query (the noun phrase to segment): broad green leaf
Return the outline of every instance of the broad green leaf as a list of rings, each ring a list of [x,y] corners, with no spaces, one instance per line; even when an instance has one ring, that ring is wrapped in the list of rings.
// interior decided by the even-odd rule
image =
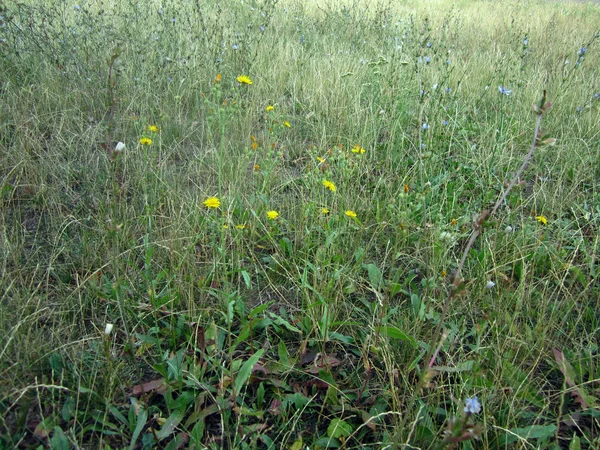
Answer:
[[[581,450],[581,442],[579,436],[575,435],[574,435],[569,445],[569,450]]]
[[[556,425],[550,425],[542,426],[540,425],[535,425],[523,428],[516,428],[509,431],[499,439],[501,445],[511,444],[520,440],[524,440],[546,438],[552,437],[556,430]]]
[[[140,433],[142,432],[147,421],[147,411],[140,405],[137,417],[136,426],[133,432],[129,448],[131,450],[135,449],[136,442],[139,437]],[[131,408],[134,409],[136,405],[132,405]]]
[[[241,273],[245,283],[247,289],[251,289],[252,287],[251,279],[249,273],[245,270],[241,270]]]
[[[255,307],[249,314],[248,317],[251,319],[255,317],[256,317],[263,312],[270,306],[274,303],[274,301],[271,301],[264,303]]]
[[[349,424],[343,420],[336,418],[330,422],[327,430],[327,434],[330,438],[334,438],[347,437],[351,435],[353,431],[353,427]]]
[[[286,328],[290,331],[302,334],[301,330],[300,330],[279,316],[275,314],[269,312],[269,314],[273,320],[273,321],[276,325],[280,325],[285,327]]]
[[[417,347],[416,341],[413,337],[409,336],[399,329],[399,328],[391,326],[383,326],[381,329],[381,335],[384,336],[390,337],[390,338],[403,340],[409,342],[413,347]]]
[[[262,349],[259,350],[247,360],[243,364],[240,369],[235,379],[234,388],[234,392],[236,395],[240,393],[241,389],[246,382],[249,378],[252,372],[252,370],[264,353],[264,349],[260,348]]]
[[[160,430],[156,434],[157,440],[162,440],[170,436],[174,432],[176,428],[184,417],[185,411],[183,410],[174,410],[171,414],[167,419]]]
[[[381,285],[383,276],[381,271],[376,265],[371,263],[372,264],[366,264],[362,266],[367,270],[369,276],[369,280],[372,286],[375,290],[379,290]]]
[[[60,427],[56,426],[52,437],[50,440],[50,448],[53,450],[70,450],[71,448],[68,440],[63,431]]]

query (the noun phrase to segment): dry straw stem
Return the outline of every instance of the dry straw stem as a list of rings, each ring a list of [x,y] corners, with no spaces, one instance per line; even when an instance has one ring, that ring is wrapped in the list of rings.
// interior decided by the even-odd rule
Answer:
[[[530,150],[524,159],[523,163],[513,178],[504,192],[499,198],[491,210],[486,210],[481,213],[479,217],[473,224],[473,231],[470,238],[465,247],[459,264],[455,272],[453,277],[450,291],[445,301],[444,306],[437,325],[426,356],[425,361],[429,361],[427,368],[422,372],[416,392],[417,394],[421,391],[430,369],[433,365],[432,361],[435,345],[440,338],[442,328],[452,300],[455,296],[461,283],[461,273],[469,253],[475,242],[481,233],[482,227],[486,220],[495,214],[519,179],[521,175],[528,165],[533,157],[535,150],[540,145],[540,128],[542,119],[545,113],[551,108],[551,104],[546,101],[546,91],[544,90],[542,98],[538,105],[533,104],[533,108],[537,115],[533,141]]]

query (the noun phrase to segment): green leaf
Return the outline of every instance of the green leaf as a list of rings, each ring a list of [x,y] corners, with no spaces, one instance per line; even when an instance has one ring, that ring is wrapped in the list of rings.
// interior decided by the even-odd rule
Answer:
[[[379,290],[381,285],[383,276],[381,270],[374,264],[366,264],[362,266],[367,270],[369,276],[369,280],[372,286],[375,290]]]
[[[135,449],[136,442],[139,437],[140,433],[142,432],[147,421],[147,411],[140,405],[137,417],[136,426],[133,432],[129,448],[131,450]],[[132,405],[131,408],[135,410],[136,405]]]
[[[252,287],[251,279],[249,273],[245,270],[241,270],[241,274],[244,280],[247,289],[251,289]]]
[[[409,336],[399,329],[399,328],[391,326],[383,326],[380,331],[382,336],[385,336],[390,338],[403,340],[409,342],[415,349],[417,346],[416,341],[413,337]]]
[[[270,306],[274,303],[274,301],[270,301],[256,307],[249,313],[248,317],[251,319],[255,317],[256,317],[263,312]]]
[[[353,431],[353,427],[349,424],[343,420],[336,418],[330,422],[327,430],[327,434],[330,438],[334,438],[347,437],[351,435]]]
[[[234,385],[234,394],[236,395],[240,392],[242,387],[246,383],[250,376],[254,367],[264,353],[264,349],[261,349],[244,362],[239,371],[236,377]]]
[[[569,445],[569,450],[581,450],[581,442],[579,436],[575,435],[574,435]]]
[[[170,436],[174,432],[176,428],[184,417],[185,411],[183,410],[174,410],[171,414],[167,419],[160,430],[156,433],[156,437],[157,437],[159,441],[164,439]]]
[[[538,439],[552,437],[556,430],[556,425],[550,425],[544,426],[538,425],[535,425],[523,428],[516,428],[509,431],[503,436],[500,439],[500,445],[504,445],[513,443],[519,440]]]
[[[285,327],[286,328],[290,331],[302,334],[301,330],[300,330],[279,316],[270,312],[269,313],[269,314],[273,320],[273,321],[276,325],[280,325]]]
[[[63,431],[60,427],[56,426],[52,437],[50,440],[50,448],[53,450],[70,450],[69,442]]]

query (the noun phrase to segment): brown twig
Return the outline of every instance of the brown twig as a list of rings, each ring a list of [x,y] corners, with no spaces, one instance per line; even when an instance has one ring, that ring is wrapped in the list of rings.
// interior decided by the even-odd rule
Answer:
[[[478,237],[482,233],[482,228],[486,220],[497,212],[499,208],[504,202],[510,192],[517,183],[521,175],[528,165],[533,157],[535,150],[540,144],[540,128],[543,115],[551,108],[551,104],[546,101],[546,91],[544,90],[543,97],[538,105],[532,105],[537,115],[533,141],[530,150],[524,159],[523,163],[503,193],[499,198],[491,210],[487,210],[482,212],[479,217],[473,224],[473,231],[464,249],[461,259],[453,277],[450,291],[446,299],[429,347],[425,360],[429,362],[428,367],[421,374],[417,388],[416,395],[422,390],[429,370],[434,365],[431,360],[434,354],[434,350],[437,342],[439,341],[443,325],[453,299],[456,295],[461,284],[461,273],[469,253]]]

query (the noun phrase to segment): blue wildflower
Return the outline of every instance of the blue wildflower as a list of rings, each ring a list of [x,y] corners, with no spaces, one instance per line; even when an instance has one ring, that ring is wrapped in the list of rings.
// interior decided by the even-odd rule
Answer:
[[[504,87],[500,85],[498,87],[500,93],[509,96],[512,92],[512,90],[507,89]]]
[[[238,50],[239,47],[238,44],[233,44],[232,47],[233,50]]]
[[[578,52],[578,56],[582,56],[586,54],[587,52],[587,48],[585,47],[581,47]]]
[[[526,46],[528,45],[528,40],[526,37],[523,41],[523,45]]]
[[[431,48],[432,44],[431,42],[427,42],[426,46],[427,48]]]
[[[584,109],[580,106],[576,108],[577,112],[582,112],[583,110]]]
[[[260,26],[260,31],[263,32],[265,31],[265,27],[264,26]]]
[[[447,93],[449,93],[453,90],[449,87],[446,87],[445,92]]]
[[[443,126],[446,126],[450,123],[446,120],[443,120],[442,123]]]
[[[424,62],[427,64],[429,64],[431,62],[431,58],[429,56],[425,56],[424,58]]]
[[[425,123],[422,125],[422,129],[425,130],[429,129],[430,128],[429,124]]]
[[[465,401],[465,405],[464,412],[470,415],[471,414],[477,414],[482,411],[481,410],[481,405],[479,401],[477,396],[472,397],[474,398],[467,398]]]
[[[594,96],[595,99],[600,99],[600,93],[595,93]]]

